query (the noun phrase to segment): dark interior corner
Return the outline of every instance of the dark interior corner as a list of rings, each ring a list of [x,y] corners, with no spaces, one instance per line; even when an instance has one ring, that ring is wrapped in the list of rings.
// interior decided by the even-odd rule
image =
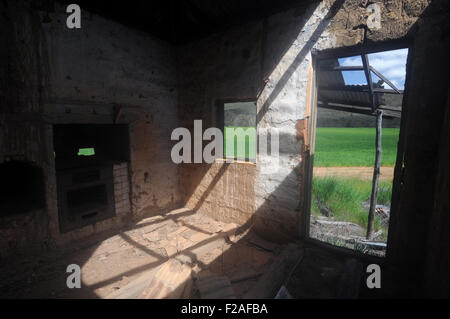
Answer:
[[[17,161],[11,161],[0,164],[0,172],[2,177],[1,188],[1,197],[0,202],[2,215],[5,216],[17,214],[27,213],[33,210],[43,209],[45,206],[45,188],[44,177],[42,169],[32,163]]]
[[[73,1],[37,0],[0,1],[0,298],[60,298],[307,299],[448,298],[450,294],[450,128],[450,2],[446,0],[395,0],[389,1],[317,0],[194,0],[76,1],[81,12],[66,10]],[[71,264],[79,265],[83,273],[80,289],[68,289],[66,267]],[[370,286],[369,272],[381,273],[381,287],[376,276]]]

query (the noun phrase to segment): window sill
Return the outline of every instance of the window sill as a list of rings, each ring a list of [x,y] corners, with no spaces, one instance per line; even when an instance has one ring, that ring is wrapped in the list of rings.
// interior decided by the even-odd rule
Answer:
[[[254,166],[256,166],[256,162],[247,161],[232,159],[234,158],[217,158],[219,159],[215,159],[214,163],[229,163],[246,164]]]

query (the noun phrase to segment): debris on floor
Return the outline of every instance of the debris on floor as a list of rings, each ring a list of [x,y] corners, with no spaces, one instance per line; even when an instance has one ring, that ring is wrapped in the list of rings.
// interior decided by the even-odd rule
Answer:
[[[201,299],[235,299],[235,293],[228,278],[224,276],[219,276],[213,273],[207,271],[200,274],[200,275],[196,281],[196,286],[200,294]]]
[[[239,298],[252,288],[270,265],[282,247],[264,240],[250,230],[237,233],[238,225],[219,222],[207,216],[182,208],[160,215],[144,219],[126,229],[102,238],[84,240],[71,247],[53,251],[42,257],[43,262],[20,265],[5,265],[0,269],[0,273],[13,273],[8,267],[14,267],[17,276],[0,278],[0,296],[12,298],[36,297],[85,298],[215,298],[235,297]],[[68,289],[66,285],[66,269],[68,264],[76,264],[81,267],[82,281],[82,289]],[[215,286],[215,291],[210,291],[208,284]],[[35,277],[40,279],[33,281],[28,280]],[[211,279],[211,283],[207,283],[206,277]]]
[[[366,238],[366,229],[357,224],[351,222],[331,220],[323,216],[319,216],[317,217],[311,216],[310,231],[310,237],[333,245],[343,247],[381,257],[385,255],[387,244],[381,240],[383,234],[382,229],[379,230],[374,233],[370,242]]]

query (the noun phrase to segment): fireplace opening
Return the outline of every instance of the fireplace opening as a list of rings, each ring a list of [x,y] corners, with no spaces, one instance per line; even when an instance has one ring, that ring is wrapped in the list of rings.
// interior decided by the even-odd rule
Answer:
[[[45,194],[44,179],[42,169],[32,163],[19,161],[11,161],[0,164],[0,174],[1,178],[0,183],[0,215],[2,216],[26,213],[30,212],[34,210],[45,208]]]
[[[54,126],[54,145],[56,170],[58,171],[83,167],[95,166],[129,161],[129,130],[128,125],[122,124],[59,124]]]
[[[107,205],[107,194],[106,185],[102,184],[93,186],[77,189],[67,192],[67,205],[71,214],[78,214],[92,209],[93,208],[97,209],[98,208]]]
[[[58,211],[60,231],[64,233],[115,216],[113,165],[129,161],[129,125],[119,124],[59,124],[54,126],[54,143],[58,201]]]

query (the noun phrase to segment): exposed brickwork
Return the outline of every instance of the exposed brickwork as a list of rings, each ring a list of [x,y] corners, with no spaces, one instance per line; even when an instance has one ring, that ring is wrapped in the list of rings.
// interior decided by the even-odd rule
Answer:
[[[115,207],[115,211],[116,215],[123,215],[131,212],[130,197],[130,187],[128,175],[129,175],[128,168],[128,164],[126,163],[119,164],[113,165],[114,187]]]

